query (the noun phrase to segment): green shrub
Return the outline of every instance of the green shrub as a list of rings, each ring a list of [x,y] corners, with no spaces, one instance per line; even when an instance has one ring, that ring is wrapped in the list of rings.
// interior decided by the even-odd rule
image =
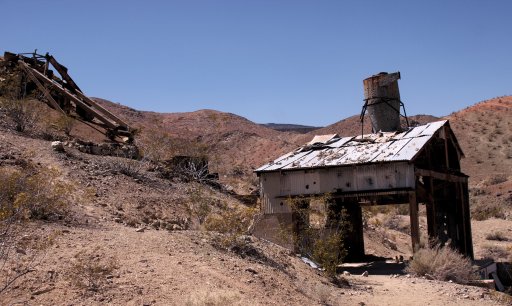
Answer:
[[[337,266],[342,263],[344,259],[347,254],[346,249],[344,245],[344,233],[341,231],[332,231],[334,232],[324,234],[323,237],[317,238],[314,243],[313,250],[313,259],[317,261],[325,270],[326,274],[331,277],[335,277],[337,270]]]

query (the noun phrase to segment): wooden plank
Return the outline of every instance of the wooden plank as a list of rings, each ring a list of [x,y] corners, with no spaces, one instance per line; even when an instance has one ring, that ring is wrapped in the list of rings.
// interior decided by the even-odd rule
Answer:
[[[418,208],[415,192],[410,192],[409,195],[409,205],[411,229],[411,236],[412,246],[413,252],[415,252],[419,249],[420,239],[419,229]]]
[[[44,86],[41,83],[33,73],[29,66],[25,63],[21,61],[19,61],[21,67],[22,67],[29,77],[37,86],[48,100],[51,105],[58,111],[59,111],[65,115],[67,114],[61,109],[61,108]]]
[[[52,64],[66,82],[72,87],[76,90],[81,91],[77,84],[74,81],[69,75],[67,72],[67,68],[56,61],[54,57],[50,55],[45,56],[48,64],[48,61],[51,65]]]
[[[93,100],[86,96],[81,92],[77,92],[76,94],[82,99],[96,108],[102,113],[110,119],[114,121],[124,128],[128,129],[128,124],[127,124],[119,118],[97,103],[93,101]]]
[[[57,88],[60,92],[64,94],[85,110],[93,114],[97,119],[101,121],[105,124],[110,128],[114,129],[119,127],[106,118],[100,113],[92,108],[77,97],[72,93],[66,89],[61,86],[60,84],[56,83],[49,79],[38,71],[28,68],[40,80],[48,84]]]
[[[447,173],[443,173],[431,170],[422,169],[420,168],[416,168],[415,171],[415,175],[417,176],[430,177],[440,180],[451,182],[457,182],[466,183],[468,179],[467,176],[461,176]]]

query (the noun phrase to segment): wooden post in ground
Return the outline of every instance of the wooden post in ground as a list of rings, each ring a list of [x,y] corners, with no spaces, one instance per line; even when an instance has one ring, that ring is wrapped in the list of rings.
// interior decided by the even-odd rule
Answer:
[[[409,192],[409,209],[410,217],[411,233],[411,237],[413,253],[417,251],[419,247],[420,241],[419,224],[418,211],[418,207],[416,199],[416,194],[413,190],[413,192]]]

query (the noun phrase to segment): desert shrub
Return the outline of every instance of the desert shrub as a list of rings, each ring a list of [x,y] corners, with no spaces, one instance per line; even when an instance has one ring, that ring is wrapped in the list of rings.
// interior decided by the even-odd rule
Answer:
[[[486,235],[486,239],[488,240],[503,241],[508,241],[508,239],[502,232],[498,231],[494,231]]]
[[[326,233],[321,237],[316,239],[314,243],[313,250],[313,259],[317,261],[324,268],[327,275],[333,278],[336,274],[337,266],[342,263],[347,253],[346,249],[344,245],[344,231],[334,231],[330,233]]]
[[[29,219],[48,219],[56,217],[60,217],[65,214],[72,199],[72,190],[75,188],[70,184],[59,179],[59,172],[55,169],[34,169],[36,168],[22,171],[16,170],[0,169],[0,180],[2,183],[0,186],[0,220],[7,220],[14,217],[16,220]]]
[[[509,179],[508,178],[505,174],[497,174],[490,177],[486,180],[485,179],[484,184],[488,186],[495,185],[505,182]]]
[[[345,237],[350,231],[349,225],[345,217],[347,212],[343,209],[337,209],[330,206],[336,205],[332,200],[328,194],[323,197],[307,200],[301,198],[291,199],[287,199],[287,202],[293,210],[297,224],[295,230],[292,230],[292,235],[295,246],[298,251],[314,260],[323,267],[325,272],[328,277],[334,280],[336,275],[337,266],[342,263],[347,254],[347,250],[345,244]],[[324,220],[318,220],[320,215]],[[320,207],[317,203],[321,203]]]
[[[118,258],[114,257],[109,257],[104,254],[97,248],[91,252],[81,251],[74,256],[74,261],[71,265],[68,271],[68,279],[72,285],[80,289],[96,292],[107,287],[110,281],[113,277],[113,273],[119,268]]]
[[[146,177],[144,173],[144,169],[146,165],[143,161],[134,160],[126,158],[119,157],[117,158],[113,158],[109,160],[107,166],[111,171],[123,174],[130,177],[141,180],[145,179]]]
[[[69,116],[64,115],[60,115],[54,122],[54,125],[57,130],[63,132],[67,136],[69,136],[71,131],[74,126],[75,122],[75,119]]]
[[[486,199],[475,199],[471,199],[471,218],[475,220],[480,221],[486,220],[491,218],[506,219],[506,214],[504,208],[498,203],[494,201],[486,201]]]
[[[210,214],[214,206],[222,206],[217,200],[208,195],[202,186],[198,184],[192,184],[186,191],[189,198],[189,204],[187,208],[190,217],[196,217],[200,225],[202,225]]]
[[[243,237],[249,233],[249,228],[257,211],[253,208],[248,208],[244,207],[240,208],[231,208],[227,207],[215,214],[210,214],[206,219],[204,223],[204,228],[208,231],[214,231],[223,234],[218,240],[220,246],[228,249],[239,248],[248,242]]]
[[[140,151],[142,156],[146,159],[156,162],[160,162],[168,159],[172,157],[174,153],[176,145],[172,137],[167,133],[162,132],[158,129],[156,130],[141,130],[140,136],[136,138],[136,144]]]
[[[201,291],[193,292],[187,299],[185,305],[190,306],[213,306],[236,305],[244,305],[241,296],[237,292],[231,291],[212,291],[205,290]]]
[[[0,108],[12,122],[15,130],[19,132],[23,132],[28,129],[35,127],[37,122],[39,121],[41,111],[41,102],[25,99],[18,99],[0,98]]]
[[[414,254],[413,259],[406,268],[406,272],[419,276],[425,276],[427,275],[435,279],[443,281],[451,280],[461,284],[465,284],[477,278],[476,269],[472,265],[471,260],[465,257],[453,249],[449,246],[441,246],[437,243],[432,246],[427,246],[418,250]]]
[[[485,256],[486,258],[490,258],[496,261],[498,261],[507,260],[510,255],[509,251],[505,248],[498,245],[487,243],[482,246],[482,249],[485,250]]]
[[[4,291],[18,279],[29,273],[38,265],[46,250],[53,240],[53,234],[46,234],[40,231],[32,231],[25,223],[32,219],[42,219],[49,220],[63,217],[67,213],[67,209],[73,198],[73,186],[60,180],[58,171],[51,169],[37,169],[28,165],[26,169],[21,170],[4,168],[0,168],[0,226],[0,274],[3,278],[0,287],[0,293]]]

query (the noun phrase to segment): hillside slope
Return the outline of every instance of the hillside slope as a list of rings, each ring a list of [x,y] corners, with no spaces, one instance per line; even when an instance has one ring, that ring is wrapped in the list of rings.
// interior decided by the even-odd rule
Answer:
[[[149,164],[116,157],[89,155],[67,147],[64,152],[53,151],[50,141],[40,139],[30,134],[14,132],[0,121],[0,169],[32,169],[36,172],[51,168],[60,175],[59,179],[72,185],[73,200],[67,214],[56,220],[33,220],[24,224],[24,240],[28,237],[52,237],[52,242],[37,259],[37,264],[23,277],[0,295],[1,303],[14,304],[60,305],[65,304],[96,305],[101,304],[124,305],[249,305],[279,304],[284,305],[384,305],[405,304],[456,305],[463,301],[467,305],[494,305],[493,295],[486,289],[402,276],[391,278],[385,275],[371,274],[367,277],[356,275],[346,276],[350,286],[342,288],[335,286],[317,270],[311,268],[291,252],[273,244],[250,236],[240,236],[242,248],[225,248],[222,243],[224,235],[204,230],[199,219],[203,200],[214,213],[227,207],[229,211],[245,207],[234,199],[206,186],[161,178]],[[14,264],[22,262],[31,250],[16,250]],[[378,239],[368,237],[368,248],[382,249]],[[0,270],[0,280],[10,271],[16,270]]]

